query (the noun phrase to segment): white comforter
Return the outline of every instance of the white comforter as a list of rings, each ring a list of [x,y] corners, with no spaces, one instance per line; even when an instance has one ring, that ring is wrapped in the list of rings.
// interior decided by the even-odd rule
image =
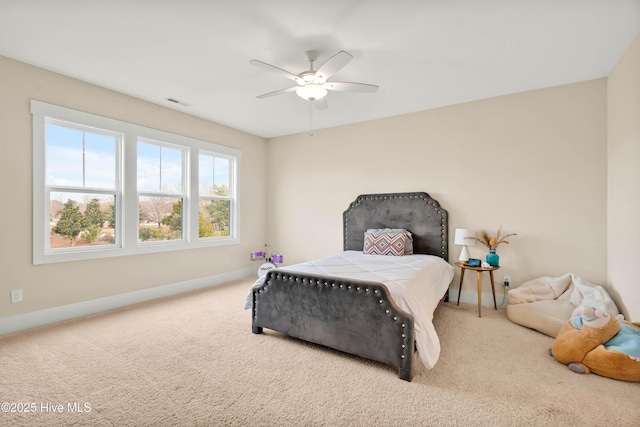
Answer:
[[[440,352],[440,343],[432,322],[435,309],[454,277],[454,268],[442,258],[429,255],[386,256],[378,255],[365,255],[360,251],[346,251],[333,256],[281,268],[281,270],[335,276],[345,278],[375,281],[385,285],[394,301],[402,310],[412,314],[414,318],[416,344],[419,356],[426,368],[431,369],[438,360]],[[251,291],[245,301],[245,309],[251,308]],[[257,280],[254,286],[259,286],[264,280],[265,275]]]

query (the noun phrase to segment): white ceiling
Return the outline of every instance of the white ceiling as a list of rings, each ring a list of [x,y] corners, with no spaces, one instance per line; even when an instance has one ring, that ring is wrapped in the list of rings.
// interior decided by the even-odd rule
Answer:
[[[309,68],[304,51],[319,50],[318,66],[339,50],[346,50],[354,57],[332,80],[362,82],[381,86],[376,94],[329,92],[327,110],[313,110],[312,128],[319,129],[396,115],[522,91],[606,77],[640,31],[640,0],[255,0],[0,0],[0,55],[34,65],[266,138],[309,130],[309,105],[293,93],[259,100],[255,96],[290,86],[292,81],[249,64],[250,59],[258,59],[297,74]],[[191,105],[185,106],[169,103],[165,98],[173,98]]]

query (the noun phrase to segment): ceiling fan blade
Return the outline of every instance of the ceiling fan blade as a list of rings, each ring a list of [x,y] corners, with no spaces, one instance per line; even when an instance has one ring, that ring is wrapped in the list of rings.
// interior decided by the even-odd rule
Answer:
[[[255,59],[252,59],[250,63],[266,70],[280,74],[280,75],[293,80],[300,84],[305,82],[298,76],[283,69]]]
[[[284,93],[293,92],[298,88],[298,86],[294,86],[294,87],[287,88],[267,93],[257,96],[257,98],[262,99],[282,94]]]
[[[327,102],[326,97],[321,98],[321,99],[314,101],[313,102],[316,108],[320,110],[323,110],[327,109]]]
[[[317,71],[315,74],[314,79],[319,82],[324,82],[334,74],[342,68],[352,59],[352,55],[345,51],[340,51],[327,60]]]
[[[375,85],[367,84],[363,83],[345,82],[328,82],[323,85],[327,90],[340,91],[356,92],[367,93],[372,93],[377,91],[379,87]]]

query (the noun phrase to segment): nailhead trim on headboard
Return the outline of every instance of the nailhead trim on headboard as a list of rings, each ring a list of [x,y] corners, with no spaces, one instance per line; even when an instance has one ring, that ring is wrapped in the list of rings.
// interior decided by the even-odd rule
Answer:
[[[430,248],[434,255],[438,255],[445,259],[448,259],[448,216],[447,211],[440,207],[439,203],[424,192],[415,192],[413,193],[398,193],[361,195],[353,202],[349,206],[343,214],[343,244],[345,249],[347,248],[349,236],[351,231],[348,227],[348,219],[355,208],[360,207],[363,201],[404,199],[405,200],[421,200],[425,202],[427,206],[433,210],[439,218],[440,238],[440,246],[439,250],[433,247]]]

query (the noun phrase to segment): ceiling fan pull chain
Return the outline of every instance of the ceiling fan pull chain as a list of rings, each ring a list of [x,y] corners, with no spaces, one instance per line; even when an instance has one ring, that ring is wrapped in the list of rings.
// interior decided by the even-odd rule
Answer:
[[[313,102],[309,101],[308,100],[309,108],[309,132],[308,130],[309,137],[313,137],[312,124],[313,108]]]

